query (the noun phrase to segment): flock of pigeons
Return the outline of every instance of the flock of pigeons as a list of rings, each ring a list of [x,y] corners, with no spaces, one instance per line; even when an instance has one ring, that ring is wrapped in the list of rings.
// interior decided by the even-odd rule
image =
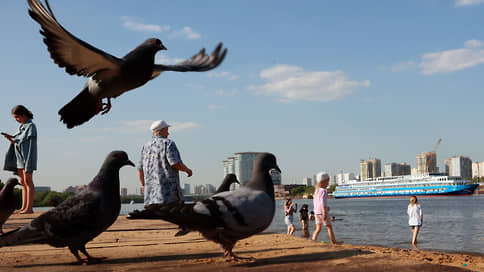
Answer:
[[[157,51],[166,49],[159,39],[148,39],[121,59],[102,51],[75,37],[59,24],[46,0],[47,9],[37,0],[28,0],[30,16],[40,24],[45,43],[55,63],[64,68],[67,73],[85,76],[89,78],[82,91],[59,111],[61,118],[68,128],[80,125],[99,113],[107,113],[111,107],[110,98],[114,98],[127,91],[141,86],[164,71],[206,71],[217,67],[225,57],[227,49],[222,50],[222,44],[218,45],[209,57],[203,49],[191,58],[175,65],[154,64],[154,57]],[[87,189],[37,217],[22,227],[3,234],[2,226],[15,209],[13,191],[18,182],[15,178],[9,179],[0,192],[0,247],[30,244],[48,244],[55,247],[67,247],[76,258],[78,264],[86,264],[99,263],[104,257],[92,257],[87,253],[85,245],[112,225],[118,216],[121,208],[119,192],[120,188],[119,173],[120,168],[126,165],[134,166],[124,151],[113,151],[107,156],[98,173],[89,184]],[[193,203],[173,203],[166,205],[151,205],[144,210],[132,213],[127,218],[134,219],[162,219],[178,225],[183,231],[177,234],[182,235],[192,231],[199,231],[205,238],[221,245],[225,256],[234,259],[239,259],[232,251],[237,241],[261,232],[269,226],[274,216],[275,204],[273,185],[269,170],[275,169],[280,172],[275,156],[270,153],[261,153],[254,162],[252,179],[245,185],[234,191],[229,191],[230,184],[237,182],[235,175],[228,174],[215,194],[204,200]],[[85,259],[81,258],[79,251],[85,255]],[[107,98],[107,103],[103,103],[103,98]]]

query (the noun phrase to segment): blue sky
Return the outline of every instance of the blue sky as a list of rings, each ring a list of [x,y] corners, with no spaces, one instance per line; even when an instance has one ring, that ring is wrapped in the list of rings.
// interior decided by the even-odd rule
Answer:
[[[164,73],[154,80],[113,100],[113,108],[109,114],[95,117],[83,126],[68,131],[59,121],[57,111],[80,91],[86,79],[70,75],[53,63],[39,33],[39,25],[27,15],[27,1],[5,0],[0,11],[1,46],[0,55],[1,92],[0,107],[0,130],[14,134],[19,126],[9,113],[14,104],[24,104],[33,111],[39,134],[39,169],[34,176],[34,183],[60,191],[70,185],[87,184],[97,172],[107,153],[116,149],[126,150],[133,161],[138,162],[141,145],[150,139],[149,123],[153,120],[164,119],[173,124],[170,137],[177,143],[184,161],[194,172],[191,178],[182,177],[182,183],[219,185],[223,177],[222,160],[236,152],[251,151],[268,151],[277,156],[284,184],[297,182],[319,171],[358,173],[360,159],[379,158],[384,162],[406,162],[415,167],[417,153],[432,150],[438,139],[443,139],[437,153],[438,164],[441,168],[445,158],[455,155],[469,156],[473,161],[484,161],[482,116],[481,103],[484,99],[484,0],[334,1],[96,1],[51,0],[50,4],[59,22],[73,34],[94,46],[121,58],[148,37],[159,37],[169,50],[157,53],[157,63],[173,63],[190,57],[203,47],[210,51],[221,41],[229,49],[226,59],[216,70],[203,73]],[[121,185],[133,193],[139,185],[135,169],[126,167],[121,170]],[[9,142],[3,139],[0,143],[0,157],[4,157]],[[10,174],[1,170],[0,178],[5,180]]]

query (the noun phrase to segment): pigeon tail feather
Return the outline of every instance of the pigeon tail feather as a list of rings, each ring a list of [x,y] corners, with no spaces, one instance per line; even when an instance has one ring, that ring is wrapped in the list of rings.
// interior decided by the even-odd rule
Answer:
[[[36,243],[45,243],[46,241],[45,236],[38,231],[29,229],[24,227],[7,232],[0,236],[0,247],[7,246],[13,246],[29,244]]]
[[[102,101],[98,98],[92,95],[89,91],[87,85],[78,95],[67,104],[63,107],[58,112],[61,117],[61,121],[66,124],[69,129],[82,124],[86,122],[96,115],[100,110],[102,106]]]

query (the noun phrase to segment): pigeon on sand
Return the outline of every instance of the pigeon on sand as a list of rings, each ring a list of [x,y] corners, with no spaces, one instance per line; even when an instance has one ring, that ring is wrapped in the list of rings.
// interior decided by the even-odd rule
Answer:
[[[14,212],[15,208],[14,187],[19,184],[18,180],[15,178],[10,178],[0,191],[0,235],[4,234],[2,229],[3,225],[12,213]]]
[[[273,183],[269,171],[275,169],[280,172],[280,170],[276,162],[276,157],[270,153],[263,153],[258,155],[254,163],[252,178],[247,184],[234,191],[228,191],[216,194],[202,201],[190,204],[177,203],[173,203],[165,205],[157,204],[149,205],[146,209],[151,211],[151,213],[161,219],[186,227],[191,230],[197,230],[207,239],[215,242],[221,245],[224,251],[224,256],[235,260],[240,259],[231,251],[238,240],[247,238],[264,230],[269,226],[272,221],[275,210],[275,204]]]
[[[228,49],[223,50],[220,42],[211,55],[207,55],[204,48],[191,58],[174,65],[154,64],[155,54],[160,50],[167,50],[159,39],[151,38],[142,43],[122,58],[118,58],[95,47],[79,39],[63,27],[56,19],[47,0],[46,1],[47,10],[38,0],[27,0],[30,7],[29,14],[42,27],[40,32],[44,37],[44,43],[46,44],[51,57],[58,66],[65,69],[68,74],[89,77],[87,82],[79,94],[67,104],[60,109],[58,113],[61,117],[61,121],[66,124],[67,128],[72,128],[86,122],[100,112],[107,113],[111,107],[111,98],[115,98],[127,91],[138,88],[165,71],[187,72],[191,71],[198,72],[207,71],[215,68],[223,61]],[[102,102],[106,97],[107,103]]]
[[[128,214],[127,219],[158,219],[160,218],[156,215],[150,210],[148,209],[144,209],[146,210],[138,211],[140,210],[135,210],[132,212]],[[230,186],[234,183],[240,184],[240,183],[237,179],[236,175],[231,173],[232,174],[227,174],[223,181],[214,194],[230,190]],[[191,231],[188,228],[184,226],[180,226],[180,230],[174,235],[177,236],[181,236],[185,235]]]
[[[54,208],[42,214],[24,226],[6,233],[0,237],[0,247],[28,244],[48,244],[55,247],[63,247],[67,246],[76,258],[78,264],[86,263],[88,264],[100,262],[104,257],[98,258],[90,256],[86,251],[85,245],[104,231],[115,222],[119,214],[121,206],[120,201],[120,189],[119,172],[120,168],[126,165],[135,165],[128,158],[127,154],[122,151],[112,151],[106,158],[98,173],[84,191],[64,201]],[[77,251],[82,252],[88,259],[82,259]]]

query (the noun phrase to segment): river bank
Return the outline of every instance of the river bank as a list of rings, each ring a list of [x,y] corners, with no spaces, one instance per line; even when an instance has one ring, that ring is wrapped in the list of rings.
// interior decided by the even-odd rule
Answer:
[[[227,260],[222,257],[222,251],[218,245],[205,239],[194,231],[183,237],[173,237],[177,230],[176,225],[156,220],[127,220],[124,216],[120,216],[113,226],[86,245],[88,252],[94,256],[103,256],[108,258],[101,264],[80,266],[71,264],[75,259],[67,248],[56,248],[46,245],[30,245],[0,248],[0,271],[27,271],[31,272],[42,271],[142,271],[146,272],[155,271],[301,271],[484,271],[484,257],[479,255],[457,254],[371,246],[345,245],[332,245],[327,243],[315,242],[303,238],[265,232],[238,242],[233,252],[243,257],[251,257],[255,259],[236,262]],[[4,226],[4,230],[11,230],[24,224],[41,213],[30,215],[13,215]]]

